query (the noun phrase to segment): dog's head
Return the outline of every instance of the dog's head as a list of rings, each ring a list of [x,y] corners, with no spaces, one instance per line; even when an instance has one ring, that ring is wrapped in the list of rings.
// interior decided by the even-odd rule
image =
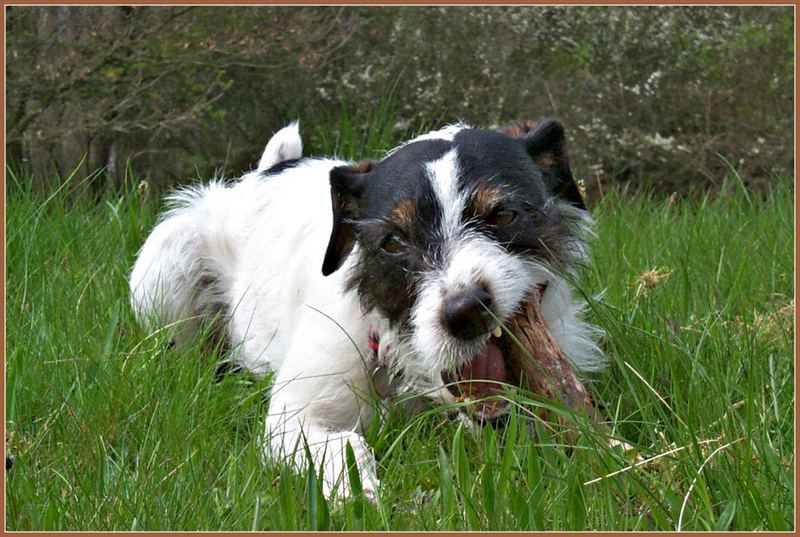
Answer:
[[[348,257],[348,285],[357,291],[366,311],[376,310],[392,324],[411,347],[404,367],[417,367],[417,374],[447,376],[468,367],[496,379],[504,381],[496,326],[520,310],[533,289],[545,287],[557,272],[567,269],[584,248],[577,225],[585,218],[584,203],[570,171],[562,125],[554,120],[514,124],[495,131],[453,126],[421,136],[397,148],[381,161],[334,168],[330,175],[334,224],[321,272],[328,275],[338,270]]]

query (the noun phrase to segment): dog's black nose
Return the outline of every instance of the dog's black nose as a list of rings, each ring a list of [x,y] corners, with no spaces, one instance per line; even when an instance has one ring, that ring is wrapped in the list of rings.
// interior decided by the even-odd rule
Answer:
[[[492,297],[483,286],[475,285],[464,290],[448,296],[445,300],[443,315],[446,326],[449,332],[457,338],[467,340],[475,338],[488,332],[493,324],[493,318],[489,310],[492,306]]]

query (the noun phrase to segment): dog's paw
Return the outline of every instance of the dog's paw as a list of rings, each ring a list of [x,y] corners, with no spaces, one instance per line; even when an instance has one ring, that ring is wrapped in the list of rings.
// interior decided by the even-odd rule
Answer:
[[[346,446],[349,442],[352,449],[362,492],[363,497],[372,503],[376,503],[380,483],[377,477],[376,466],[374,456],[362,437],[354,433],[346,433],[340,438],[341,448],[338,456],[332,457],[325,462],[324,472],[323,491],[326,497],[336,502],[352,498],[354,494],[354,483],[351,483],[349,468],[347,463]]]
[[[377,504],[377,494],[380,486],[380,482],[377,476],[376,465],[373,452],[367,447],[361,443],[361,453],[357,452],[354,447],[354,452],[357,463],[362,492],[364,498],[374,504]]]
[[[369,482],[364,485],[362,490],[364,498],[375,506],[378,502],[377,497],[377,490],[379,486],[379,482],[376,480],[373,482]]]

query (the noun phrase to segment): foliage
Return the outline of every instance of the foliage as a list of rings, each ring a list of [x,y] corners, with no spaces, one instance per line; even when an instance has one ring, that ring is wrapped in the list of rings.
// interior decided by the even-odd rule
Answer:
[[[393,137],[423,122],[436,125],[461,119],[484,126],[544,115],[560,117],[568,127],[574,167],[589,189],[609,188],[614,183],[678,192],[717,190],[730,162],[735,165],[749,189],[765,188],[793,167],[793,14],[791,6],[483,7],[39,7],[13,6],[8,9],[8,145],[10,157],[32,168],[38,180],[68,173],[71,166],[87,153],[85,173],[106,166],[109,173],[98,178],[98,188],[120,185],[127,160],[156,185],[214,173],[237,174],[253,166],[270,133],[299,116],[312,153],[334,138],[347,113],[353,122],[364,119],[360,111],[377,109],[387,91],[394,88]]]
[[[177,172],[187,173],[194,165],[205,169],[224,161],[224,154],[213,160],[197,160],[193,155],[219,155],[231,142],[215,134],[222,123],[241,120],[230,100],[246,100],[255,105],[268,94],[279,95],[297,87],[298,80],[313,77],[350,34],[352,25],[340,10],[255,8],[129,7],[21,7],[10,7],[8,79],[10,112],[8,138],[12,159],[27,160],[39,172],[49,171],[48,164],[53,160],[61,177],[66,176],[71,165],[87,153],[83,174],[107,165],[112,186],[119,186],[128,159],[159,177]],[[259,71],[270,75],[254,78],[249,74]],[[202,130],[208,135],[196,136]]]
[[[790,10],[769,8],[667,7],[534,7],[506,8],[419,8],[404,10],[399,18],[384,12],[373,15],[369,26],[378,28],[392,54],[377,56],[365,48],[352,69],[347,70],[341,81],[355,93],[402,68],[398,94],[406,97],[401,111],[406,120],[435,109],[446,119],[463,118],[475,124],[498,124],[533,115],[559,116],[568,127],[575,169],[589,184],[635,180],[638,185],[651,181],[662,191],[716,188],[727,167],[717,153],[734,163],[752,188],[770,182],[773,172],[792,168],[793,17]]]

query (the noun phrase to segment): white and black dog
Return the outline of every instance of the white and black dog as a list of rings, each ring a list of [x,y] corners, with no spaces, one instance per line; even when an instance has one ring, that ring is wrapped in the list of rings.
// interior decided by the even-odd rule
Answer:
[[[519,311],[533,289],[544,289],[540,308],[556,342],[579,370],[596,370],[603,360],[595,341],[597,331],[579,319],[582,303],[573,297],[565,277],[586,254],[585,233],[590,219],[569,168],[563,128],[556,120],[513,124],[497,130],[473,129],[461,123],[422,135],[392,150],[381,161],[355,163],[325,158],[301,158],[302,145],[296,122],[282,129],[269,141],[257,169],[231,184],[218,182],[179,191],[170,198],[172,205],[141,249],[131,275],[132,306],[146,327],[176,327],[179,338],[209,327],[227,341],[232,362],[257,374],[275,372],[266,427],[266,456],[304,466],[308,461],[306,445],[316,464],[322,464],[326,495],[348,495],[345,446],[349,441],[357,460],[365,494],[373,497],[378,485],[373,457],[361,434],[374,415],[374,398],[416,394],[447,404],[456,400],[452,383],[469,376],[493,383],[513,383],[503,359],[504,336],[497,326]]]

